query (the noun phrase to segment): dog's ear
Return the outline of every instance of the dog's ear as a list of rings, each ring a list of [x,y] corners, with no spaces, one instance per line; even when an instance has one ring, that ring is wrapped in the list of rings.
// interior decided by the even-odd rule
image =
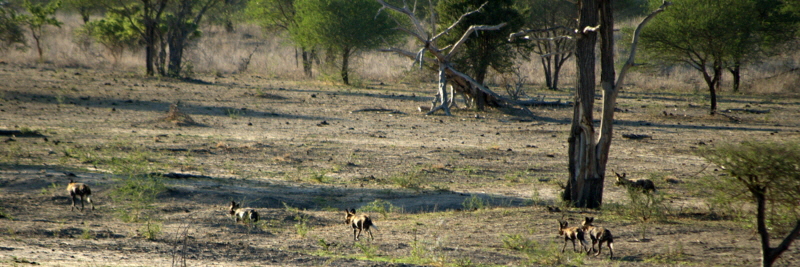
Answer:
[[[349,213],[354,214],[355,214],[356,210],[354,208],[350,208],[352,209],[349,211]]]

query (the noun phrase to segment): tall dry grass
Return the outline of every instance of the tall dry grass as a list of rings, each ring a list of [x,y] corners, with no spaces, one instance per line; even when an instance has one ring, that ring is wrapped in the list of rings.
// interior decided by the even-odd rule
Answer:
[[[242,69],[244,60],[253,54],[245,71],[249,74],[282,79],[305,79],[296,49],[284,35],[270,33],[266,34],[256,25],[238,25],[235,32],[227,32],[222,27],[206,26],[202,27],[203,35],[189,46],[185,53],[185,62],[195,73],[220,75],[237,73]],[[139,72],[144,70],[144,49],[126,50],[116,64],[104,48],[99,44],[87,42],[77,37],[74,32],[83,24],[78,15],[60,13],[57,18],[64,23],[60,28],[49,27],[42,41],[45,63],[39,63],[34,48],[26,51],[9,50],[0,52],[0,60],[14,64],[30,65],[41,64],[64,67],[81,67]],[[742,93],[800,93],[800,51],[792,51],[746,66],[743,70]],[[435,80],[435,73],[428,70],[419,70],[409,59],[388,53],[369,51],[358,54],[352,64],[351,78],[358,83],[367,81],[402,82],[427,87],[427,83]],[[708,90],[699,72],[687,66],[648,66],[636,68],[626,79],[625,89],[629,91],[702,93]],[[538,55],[532,55],[530,61],[518,60],[516,65],[530,88],[543,88],[545,83],[542,67]],[[570,88],[574,86],[575,72],[574,60],[570,59],[562,68],[559,88]],[[314,77],[334,81],[338,79],[338,69],[315,66]],[[497,73],[493,73],[486,79],[490,86],[495,86],[497,92],[504,92],[500,88],[508,79]],[[630,42],[619,37],[616,55],[620,63],[628,57],[622,42]],[[723,94],[730,91],[732,78],[727,71],[723,77]],[[620,28],[635,27],[640,17],[618,23]],[[412,51],[419,49],[410,40],[404,47]],[[648,63],[640,58],[636,63]]]

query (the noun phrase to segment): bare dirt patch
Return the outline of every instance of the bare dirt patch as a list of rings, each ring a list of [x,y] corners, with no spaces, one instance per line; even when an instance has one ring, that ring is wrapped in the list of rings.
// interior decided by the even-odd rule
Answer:
[[[454,116],[424,116],[416,107],[429,104],[431,91],[420,91],[418,85],[371,83],[364,88],[343,87],[312,82],[273,80],[257,76],[199,77],[202,83],[150,78],[85,69],[33,68],[5,65],[0,72],[0,130],[35,133],[39,135],[3,135],[0,168],[0,262],[7,265],[84,266],[161,266],[185,264],[192,266],[255,266],[552,265],[558,264],[647,265],[755,265],[759,260],[758,237],[745,224],[713,216],[697,187],[697,178],[714,170],[692,152],[717,143],[750,140],[798,140],[799,106],[794,96],[755,96],[723,95],[720,108],[733,110],[726,116],[709,116],[703,95],[662,92],[654,93],[633,91],[621,93],[609,168],[634,178],[660,177],[655,186],[669,204],[666,220],[644,223],[609,210],[548,212],[545,205],[558,206],[559,183],[566,179],[568,132],[571,108],[533,107],[534,119],[512,110],[454,111]],[[152,227],[161,226],[156,236],[148,238],[147,222],[125,222],[119,218],[127,206],[110,194],[130,170],[143,170],[163,174],[183,174],[162,178],[167,188],[149,210]],[[616,238],[614,259],[559,252],[562,243],[556,237],[558,219],[565,218],[574,226],[585,216],[597,216],[598,224],[611,229]],[[375,241],[353,242],[351,230],[344,224],[344,208],[368,208],[378,227]],[[97,211],[70,212],[66,172],[92,187]],[[235,224],[226,214],[226,205],[233,199],[260,211],[262,221],[254,225]],[[627,205],[626,192],[606,179],[605,203],[610,207]],[[176,102],[181,113],[190,117],[193,123],[184,124],[162,121]],[[778,263],[787,266],[798,265],[800,249],[796,243]],[[552,98],[570,99],[570,92],[538,92]],[[385,214],[375,208],[376,199],[390,203]],[[735,109],[770,110],[766,113],[739,112]]]

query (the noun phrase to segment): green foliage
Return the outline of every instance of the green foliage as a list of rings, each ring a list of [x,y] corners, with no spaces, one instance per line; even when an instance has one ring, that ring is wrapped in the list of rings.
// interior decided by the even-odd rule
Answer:
[[[295,0],[252,0],[247,2],[247,7],[245,13],[250,21],[254,22],[263,28],[266,32],[273,32],[282,31],[287,32],[291,27],[296,27],[295,16],[296,12],[295,11],[294,4]]]
[[[509,249],[520,251],[530,251],[536,247],[536,242],[528,238],[526,238],[519,234],[504,234],[502,240],[504,248]]]
[[[388,218],[388,213],[394,213],[400,211],[400,208],[387,201],[380,199],[376,199],[376,200],[358,209],[363,212],[377,212],[382,215],[384,219]]]
[[[166,190],[162,177],[151,175],[137,175],[119,179],[113,189],[111,190],[110,195],[114,201],[122,205],[117,211],[120,218],[126,222],[137,222],[150,217],[148,211],[153,209],[153,204],[156,200],[158,195]]]
[[[40,3],[33,4],[28,0],[24,0],[23,6],[29,14],[25,15],[21,15],[17,17],[19,21],[29,29],[36,44],[39,60],[43,62],[43,54],[40,42],[41,37],[45,34],[44,27],[50,25],[60,27],[61,23],[55,17],[55,13],[61,6],[61,0],[51,1],[46,4]]]
[[[474,10],[483,4],[487,3],[480,12],[468,16],[452,29],[450,33],[441,38],[442,48],[449,44],[454,44],[471,25],[496,25],[504,22],[509,24],[498,30],[494,31],[483,31],[478,34],[473,34],[465,43],[454,59],[456,65],[465,66],[464,72],[480,83],[484,82],[489,67],[501,73],[511,71],[515,54],[513,48],[507,41],[509,34],[520,30],[524,23],[523,16],[513,7],[514,1],[510,0],[495,0],[491,1],[479,0],[440,0],[435,8],[439,16],[438,29],[445,29],[454,23],[466,12]]]
[[[116,63],[122,54],[125,48],[133,48],[141,46],[143,39],[137,30],[143,27],[139,21],[132,21],[128,19],[131,15],[131,12],[135,13],[139,12],[139,8],[135,6],[125,8],[117,8],[109,10],[106,14],[105,18],[98,20],[88,22],[83,27],[78,29],[78,34],[89,36],[108,50]]]
[[[392,176],[390,179],[393,183],[401,187],[415,190],[419,191],[427,182],[421,169],[415,169],[413,171]]]
[[[793,142],[778,143],[772,142],[746,142],[739,144],[725,144],[712,149],[702,150],[701,155],[712,163],[718,165],[724,174],[713,177],[707,177],[704,185],[708,187],[710,202],[731,211],[731,216],[752,217],[753,213],[745,204],[754,202],[756,194],[763,194],[766,201],[766,226],[779,234],[786,234],[800,217],[800,191],[800,178],[800,144]]]
[[[312,228],[308,223],[309,215],[301,213],[298,212],[294,219],[297,222],[294,227],[295,227],[297,233],[300,237],[304,238],[307,236],[308,232],[312,230]]]
[[[94,234],[92,234],[91,229],[87,228],[84,228],[82,233],[81,235],[81,239],[90,239],[94,238]]]
[[[644,29],[641,36],[641,44],[644,52],[652,58],[672,63],[687,63],[697,69],[716,66],[728,67],[735,64],[754,60],[776,46],[792,39],[797,29],[798,18],[783,10],[783,6],[777,1],[741,0],[676,0],[667,10],[661,14]],[[651,0],[651,7],[658,7],[662,0]]]
[[[25,47],[25,38],[20,18],[14,9],[6,5],[2,5],[0,8],[0,42],[5,45],[0,46],[0,50],[3,50],[9,47],[15,46],[20,49]]]
[[[349,85],[348,72],[350,58],[359,51],[375,48],[387,44],[391,44],[399,40],[399,33],[393,30],[395,24],[385,12],[376,15],[377,11],[381,8],[380,4],[373,0],[296,0],[294,6],[296,11],[295,20],[297,27],[289,27],[291,39],[303,47],[321,47],[341,56],[341,75],[344,83]]]
[[[149,240],[154,240],[161,234],[162,228],[162,223],[154,222],[148,220],[148,221],[141,226],[139,230],[140,234],[145,238]]]
[[[471,197],[465,199],[462,203],[464,210],[466,210],[470,211],[484,209],[489,207],[489,203],[488,200],[486,200],[476,195],[471,195]]]
[[[378,246],[376,245],[370,244],[366,244],[361,242],[357,242],[353,244],[360,249],[366,258],[370,259],[376,256],[378,251]]]

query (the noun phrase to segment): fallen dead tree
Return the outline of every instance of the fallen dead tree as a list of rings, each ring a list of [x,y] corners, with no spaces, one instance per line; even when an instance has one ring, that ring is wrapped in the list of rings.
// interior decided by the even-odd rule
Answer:
[[[465,13],[451,25],[432,37],[424,27],[420,19],[405,4],[402,8],[387,3],[383,0],[375,0],[384,6],[377,12],[381,13],[384,9],[392,10],[408,17],[413,27],[409,28],[398,26],[397,30],[405,32],[412,36],[422,43],[423,47],[417,53],[395,47],[383,49],[381,51],[394,53],[411,58],[421,66],[426,63],[438,66],[438,94],[439,104],[425,114],[429,115],[443,109],[446,115],[450,115],[450,105],[453,100],[448,95],[446,91],[448,81],[452,82],[454,90],[464,94],[471,98],[480,100],[475,102],[479,104],[478,109],[482,108],[481,103],[495,104],[499,106],[515,106],[532,116],[532,112],[525,107],[492,91],[465,74],[455,69],[451,62],[452,58],[464,44],[470,35],[476,32],[496,30],[504,27],[506,23],[495,25],[471,25],[457,42],[441,48],[436,44],[436,40],[447,34],[468,16],[481,11],[485,4],[475,10]],[[433,59],[424,55],[426,51],[433,55]]]

